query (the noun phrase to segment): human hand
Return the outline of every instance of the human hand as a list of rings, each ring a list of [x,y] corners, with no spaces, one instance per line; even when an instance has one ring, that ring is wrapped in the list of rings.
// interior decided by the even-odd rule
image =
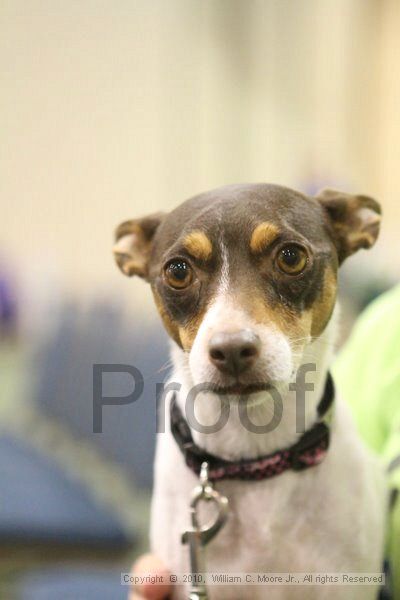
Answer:
[[[145,582],[132,588],[129,596],[129,600],[167,600],[171,591],[171,584],[166,584]],[[169,574],[163,562],[156,556],[152,554],[145,554],[136,561],[132,568],[132,574],[136,576],[145,575],[150,575],[162,577],[164,579],[168,578]]]

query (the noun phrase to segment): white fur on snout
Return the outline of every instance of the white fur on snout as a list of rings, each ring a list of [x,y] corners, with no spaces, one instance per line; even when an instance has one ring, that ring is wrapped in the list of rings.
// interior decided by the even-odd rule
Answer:
[[[215,333],[233,333],[247,329],[258,335],[261,341],[261,347],[260,354],[254,367],[255,383],[272,382],[276,384],[289,381],[293,370],[293,354],[289,341],[284,334],[277,329],[273,324],[267,325],[256,323],[242,308],[234,306],[234,301],[227,293],[218,297],[207,312],[198,331],[189,356],[189,363],[193,384],[208,383],[213,383],[217,385],[224,385],[219,372],[209,359],[209,342]]]
[[[293,370],[293,355],[289,341],[283,333],[276,328],[272,323],[267,325],[256,323],[235,300],[235,286],[231,279],[228,249],[222,238],[220,244],[222,263],[219,288],[215,299],[207,311],[198,331],[189,356],[189,366],[192,381],[194,385],[211,383],[217,385],[226,386],[226,377],[222,378],[220,373],[210,360],[209,353],[209,343],[213,335],[219,333],[235,333],[247,329],[259,336],[261,343],[261,352],[252,370],[254,379],[250,382],[246,379],[246,383],[272,383],[276,385],[289,381]],[[232,377],[232,384],[236,383]]]

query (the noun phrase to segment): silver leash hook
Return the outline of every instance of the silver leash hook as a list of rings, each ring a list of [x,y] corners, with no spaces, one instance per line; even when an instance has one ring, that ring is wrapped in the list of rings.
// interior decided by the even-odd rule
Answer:
[[[189,545],[191,573],[191,586],[189,596],[189,600],[207,600],[208,597],[204,579],[205,567],[204,547],[208,543],[216,536],[226,522],[229,508],[227,498],[215,490],[212,483],[209,479],[209,467],[207,462],[203,462],[201,466],[200,476],[199,477],[200,481],[193,491],[190,506],[191,523],[192,527],[182,534],[182,543]],[[201,501],[210,502],[214,503],[217,507],[217,516],[204,525],[200,525],[197,512],[197,507]]]

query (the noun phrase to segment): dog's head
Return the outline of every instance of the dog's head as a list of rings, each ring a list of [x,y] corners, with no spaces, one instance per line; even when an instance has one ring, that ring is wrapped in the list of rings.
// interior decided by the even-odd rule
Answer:
[[[256,184],[229,186],[199,195],[187,201],[168,214],[161,213],[122,223],[116,231],[115,257],[120,268],[127,276],[138,275],[150,283],[158,309],[169,334],[188,356],[193,384],[208,382],[218,393],[247,394],[277,382],[287,382],[298,365],[305,347],[321,335],[329,321],[335,304],[337,285],[337,269],[344,259],[361,248],[370,248],[377,238],[380,221],[380,208],[377,202],[367,196],[355,196],[327,189],[314,198],[276,185]]]

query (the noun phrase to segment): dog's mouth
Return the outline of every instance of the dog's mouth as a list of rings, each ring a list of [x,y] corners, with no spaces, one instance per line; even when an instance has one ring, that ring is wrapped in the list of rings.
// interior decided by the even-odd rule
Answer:
[[[221,386],[213,385],[210,387],[210,391],[218,395],[234,395],[247,396],[258,392],[265,391],[269,391],[273,387],[271,383],[263,382],[265,383],[259,383],[245,384],[237,383],[233,385],[227,386]]]

